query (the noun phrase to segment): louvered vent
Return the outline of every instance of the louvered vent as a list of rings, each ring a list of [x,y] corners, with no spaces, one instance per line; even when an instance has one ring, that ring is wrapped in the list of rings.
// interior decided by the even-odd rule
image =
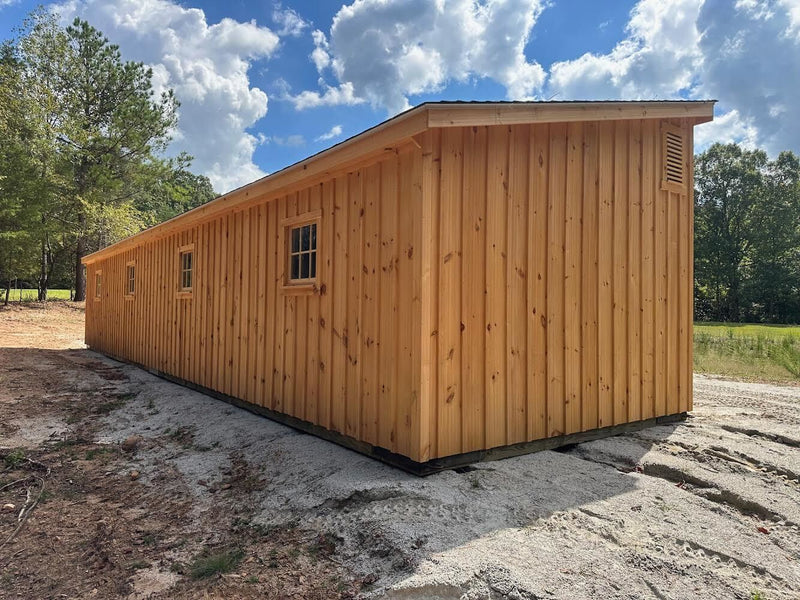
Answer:
[[[683,134],[679,131],[668,129],[663,132],[664,166],[664,182],[667,184],[674,184],[680,186],[684,186],[683,141]]]

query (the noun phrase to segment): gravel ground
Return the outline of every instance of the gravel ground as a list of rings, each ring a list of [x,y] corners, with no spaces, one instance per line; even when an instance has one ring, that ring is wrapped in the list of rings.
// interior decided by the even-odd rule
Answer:
[[[376,580],[367,595],[390,598],[751,598],[756,591],[771,600],[800,598],[800,389],[725,381],[701,376],[695,378],[696,407],[689,421],[579,445],[564,451],[546,451],[419,479],[327,442],[296,431],[126,366],[124,370],[138,397],[107,417],[103,426],[106,443],[182,427],[192,430],[195,444],[210,451],[169,454],[156,450],[138,455],[137,467],[145,474],[154,463],[169,461],[195,496],[200,511],[207,491],[202,483],[229,466],[230,452],[237,452],[267,482],[254,520],[266,526],[300,525],[337,539],[337,556],[353,573]]]
[[[416,599],[557,598],[761,598],[772,600],[800,598],[800,389],[695,376],[695,408],[688,421],[574,446],[417,478],[363,456],[82,349],[33,353],[28,369],[52,368],[53,373],[85,369],[112,379],[114,397],[125,398],[92,419],[93,445],[115,449],[132,436],[143,438],[136,453],[117,452],[106,476],[122,480],[136,470],[138,495],[180,500],[186,523],[214,523],[246,513],[248,531],[302,531],[305,538],[321,540],[333,564],[368,597]],[[152,568],[131,575],[131,598],[191,596],[193,588],[181,588],[167,561],[153,561]],[[5,435],[24,446],[68,431],[72,426],[50,409],[46,416],[18,411],[13,425],[6,424]],[[5,386],[12,391],[30,385],[11,367]],[[217,586],[216,597],[252,597],[241,587],[234,593]],[[102,403],[103,388],[76,391]],[[48,395],[51,408],[59,402],[57,381]],[[262,578],[277,577],[265,567]],[[292,571],[292,581],[304,579]]]

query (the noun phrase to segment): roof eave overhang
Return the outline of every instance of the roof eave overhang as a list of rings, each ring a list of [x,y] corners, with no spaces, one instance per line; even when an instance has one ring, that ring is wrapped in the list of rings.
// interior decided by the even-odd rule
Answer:
[[[422,104],[319,153],[286,168],[234,190],[201,206],[84,257],[81,261],[86,265],[122,252],[146,241],[161,238],[190,226],[205,222],[224,212],[236,209],[265,196],[276,196],[303,181],[323,178],[348,165],[396,151],[399,145],[430,128],[526,124],[558,122],[641,119],[686,118],[697,124],[713,120],[714,100],[702,101],[631,101],[538,103],[534,102],[436,103]]]

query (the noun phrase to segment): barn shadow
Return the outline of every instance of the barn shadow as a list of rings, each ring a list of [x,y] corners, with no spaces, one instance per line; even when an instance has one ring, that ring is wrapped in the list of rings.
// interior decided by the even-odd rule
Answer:
[[[335,444],[297,430],[86,349],[50,350],[23,348],[0,348],[3,372],[17,364],[29,369],[53,370],[70,368],[71,375],[53,381],[51,393],[56,397],[77,381],[84,381],[86,414],[95,419],[97,437],[115,445],[132,435],[159,440],[136,458],[143,472],[168,463],[203,502],[229,502],[248,506],[250,522],[267,528],[302,527],[333,538],[348,557],[357,556],[366,570],[396,579],[414,572],[415,566],[429,558],[506,529],[533,527],[555,516],[627,496],[634,507],[642,476],[636,466],[655,444],[667,442],[680,423],[649,428],[647,437],[624,433],[625,459],[610,461],[602,450],[602,441],[475,464],[421,478]],[[234,459],[247,463],[250,472],[265,485],[237,491],[233,495],[213,497],[203,481],[221,480]],[[124,393],[126,400],[101,414],[93,413],[91,403],[108,405],[104,381],[117,397]],[[192,431],[192,446],[176,447],[162,432],[178,430]]]

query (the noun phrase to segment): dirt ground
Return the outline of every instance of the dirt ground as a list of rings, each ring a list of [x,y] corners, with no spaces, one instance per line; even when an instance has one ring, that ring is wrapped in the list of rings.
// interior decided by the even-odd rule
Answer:
[[[46,309],[27,307],[0,310],[0,598],[322,598],[377,597],[404,599],[681,598],[800,599],[800,388],[695,377],[695,410],[686,422],[547,452],[482,464],[421,479],[83,349],[81,309],[56,302]]]

